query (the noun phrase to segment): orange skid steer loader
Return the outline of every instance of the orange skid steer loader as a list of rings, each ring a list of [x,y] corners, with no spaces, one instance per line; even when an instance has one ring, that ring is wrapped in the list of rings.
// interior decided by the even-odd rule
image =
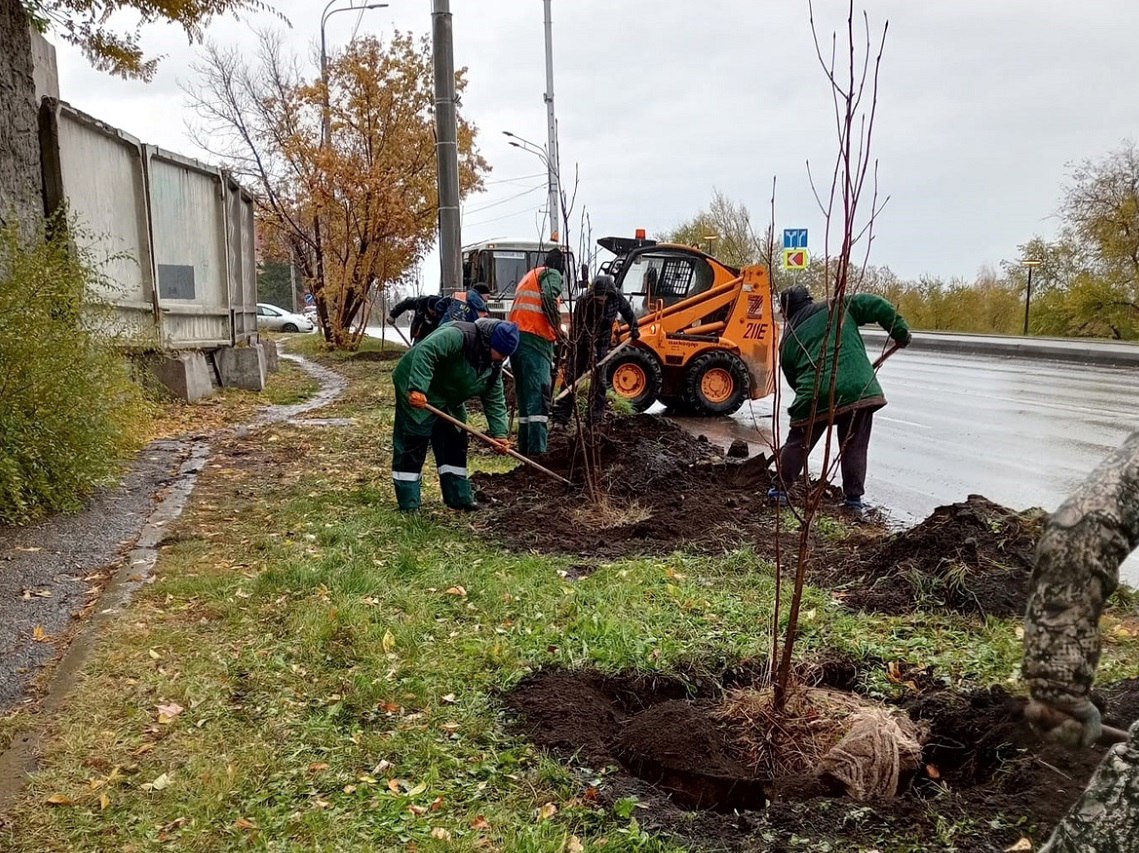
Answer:
[[[617,256],[601,269],[611,275],[638,315],[641,337],[624,348],[605,365],[605,380],[616,395],[628,401],[636,411],[645,411],[658,399],[674,411],[708,416],[731,415],[748,399],[760,399],[774,392],[776,379],[777,331],[773,313],[773,295],[769,271],[764,265],[735,269],[692,247],[646,240],[640,230],[636,238],[605,237],[597,242]],[[617,331],[622,342],[628,339],[628,327],[623,325]]]

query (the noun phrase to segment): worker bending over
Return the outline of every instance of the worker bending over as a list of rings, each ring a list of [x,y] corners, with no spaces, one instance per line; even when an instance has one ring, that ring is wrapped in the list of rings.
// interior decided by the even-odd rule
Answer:
[[[410,337],[413,344],[418,343],[438,328],[450,306],[451,298],[434,295],[426,295],[417,297],[409,297],[396,304],[389,313],[388,322],[394,326],[398,317],[410,309],[414,312],[410,328]]]
[[[392,375],[396,393],[396,412],[393,436],[393,480],[399,510],[412,513],[420,508],[420,480],[429,442],[433,449],[444,503],[453,510],[477,510],[467,471],[468,434],[425,409],[428,403],[465,423],[465,400],[479,396],[492,438],[500,439],[497,449],[504,454],[509,447],[507,417],[501,375],[501,363],[516,350],[520,336],[514,323],[482,318],[474,323],[456,322],[442,326],[402,356]]]
[[[518,408],[518,449],[527,456],[547,452],[549,413],[555,345],[564,335],[561,329],[560,300],[563,289],[564,255],[555,247],[546,256],[544,265],[531,270],[517,285],[510,320],[517,324],[520,334],[518,349],[511,358]]]
[[[779,297],[784,320],[780,357],[783,374],[796,395],[789,409],[790,431],[778,457],[778,485],[767,493],[770,500],[780,505],[787,504],[787,490],[802,473],[811,450],[833,423],[837,426],[845,508],[860,518],[866,510],[862,502],[873,413],[887,404],[858,327],[876,322],[903,348],[912,339],[907,325],[890,302],[876,295],[861,294],[844,298],[831,323],[829,303],[815,303],[806,287],[799,285],[782,292]],[[837,375],[834,370],[835,347],[839,347]]]
[[[614,326],[618,313],[629,327],[631,340],[639,340],[640,334],[635,313],[627,298],[617,289],[612,275],[597,275],[589,291],[580,298],[574,308],[569,338],[569,350],[564,365],[566,386],[571,387],[576,380],[591,370],[608,355],[612,347]],[[606,405],[606,386],[599,372],[591,378],[589,417],[596,422],[603,416]],[[575,394],[571,391],[555,404],[552,416],[556,424],[568,424],[574,410]]]
[[[490,293],[490,287],[481,281],[466,291],[464,299],[451,297],[444,321],[465,321],[472,322],[489,315],[489,307],[484,297]]]
[[[1120,563],[1139,546],[1139,435],[1137,431],[1110,457],[1106,459],[1049,519],[1038,545],[1024,624],[1025,653],[1022,668],[1032,698],[1025,715],[1050,739],[1077,748],[1097,742],[1101,732],[1100,712],[1089,697],[1100,655],[1099,619],[1105,603],[1117,586]],[[1128,742],[1111,747],[1078,801],[1071,808],[1039,853],[1122,853],[1139,849],[1139,724],[1131,724]]]

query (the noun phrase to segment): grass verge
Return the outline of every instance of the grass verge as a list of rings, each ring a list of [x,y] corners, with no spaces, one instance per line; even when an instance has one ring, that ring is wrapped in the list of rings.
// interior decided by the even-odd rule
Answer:
[[[686,555],[609,562],[578,582],[561,577],[570,559],[506,553],[472,535],[467,519],[442,510],[432,473],[427,472],[424,514],[410,518],[396,514],[390,491],[391,363],[370,356],[327,355],[350,380],[347,392],[323,414],[353,418],[352,425],[318,429],[277,426],[223,445],[204,473],[189,510],[164,548],[156,578],[102,639],[66,710],[50,724],[50,746],[0,836],[0,846],[13,850],[357,850],[666,851],[681,847],[643,832],[627,804],[606,809],[584,794],[589,785],[605,786],[604,767],[584,778],[513,736],[497,695],[540,666],[589,666],[612,670],[712,672],[767,652],[765,632],[774,592],[770,567],[745,549],[717,558]],[[960,685],[1015,681],[1021,647],[1015,622],[922,615],[893,619],[848,613],[821,590],[808,591],[802,618],[803,650],[838,649],[862,658],[928,665]],[[1134,675],[1138,641],[1128,631],[1111,633],[1104,671]],[[897,691],[884,669],[865,685],[876,694]],[[471,467],[486,470],[505,464],[495,456],[474,454]],[[881,851],[913,849],[901,838]]]

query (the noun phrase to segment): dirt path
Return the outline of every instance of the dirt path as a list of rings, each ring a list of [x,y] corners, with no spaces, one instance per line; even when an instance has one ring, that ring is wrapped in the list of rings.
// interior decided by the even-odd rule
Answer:
[[[182,441],[156,441],[140,452],[119,486],[101,492],[79,513],[52,517],[28,528],[0,529],[0,713],[24,704],[50,714],[57,710],[72,687],[103,624],[120,614],[139,585],[149,582],[166,529],[181,514],[217,440],[245,435],[269,425],[285,422],[325,424],[318,420],[299,419],[300,415],[328,405],[343,392],[346,382],[337,373],[297,356],[282,353],[322,384],[317,394],[299,404],[268,406],[245,423]],[[0,804],[18,791],[38,752],[39,732],[24,732],[0,756]],[[49,671],[43,668],[58,658],[58,665]]]

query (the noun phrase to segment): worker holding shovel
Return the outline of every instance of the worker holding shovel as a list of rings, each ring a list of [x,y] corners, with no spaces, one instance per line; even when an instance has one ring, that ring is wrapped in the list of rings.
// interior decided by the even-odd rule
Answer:
[[[1085,747],[1102,739],[1107,730],[1089,696],[1100,654],[1099,619],[1105,603],[1117,586],[1120,563],[1139,546],[1139,431],[1095,471],[1049,519],[1038,547],[1024,627],[1025,651],[1022,668],[1032,696],[1025,715],[1049,739],[1075,747]],[[1055,830],[1040,853],[1122,853],[1139,849],[1139,725],[1139,721],[1110,749],[1082,795]]]
[[[837,427],[845,509],[858,518],[866,512],[862,501],[874,412],[887,404],[858,327],[876,322],[890,335],[897,347],[906,347],[912,339],[908,326],[892,304],[877,295],[863,294],[847,297],[831,323],[829,302],[815,303],[806,287],[798,285],[783,291],[779,297],[785,325],[780,350],[780,366],[795,395],[789,410],[790,431],[778,457],[778,483],[767,493],[770,501],[783,506],[788,503],[787,489],[801,476],[811,450],[833,423]],[[833,362],[836,346],[838,350],[837,371]]]
[[[520,338],[517,326],[510,322],[482,318],[475,322],[454,322],[442,326],[402,356],[392,375],[396,393],[396,412],[393,435],[393,480],[399,510],[412,513],[420,509],[420,481],[429,443],[434,451],[444,503],[457,511],[478,509],[467,473],[468,433],[447,418],[465,422],[465,400],[479,396],[497,451],[510,453],[505,403],[501,375],[502,362],[516,350]]]
[[[640,336],[636,315],[628,300],[617,288],[611,275],[602,274],[595,277],[589,292],[580,297],[573,313],[569,338],[569,351],[564,362],[566,389],[555,401],[552,416],[555,424],[564,425],[568,424],[574,410],[575,398],[574,388],[579,378],[592,371],[606,358],[612,346],[614,324],[619,313],[629,327],[631,340],[637,340]],[[591,377],[589,417],[591,421],[599,421],[606,409],[605,382],[599,374]]]
[[[413,318],[409,329],[412,344],[420,342],[439,327],[444,320],[451,303],[450,298],[435,295],[408,297],[393,306],[387,318],[387,322],[394,327],[399,316],[409,310],[413,311]]]

